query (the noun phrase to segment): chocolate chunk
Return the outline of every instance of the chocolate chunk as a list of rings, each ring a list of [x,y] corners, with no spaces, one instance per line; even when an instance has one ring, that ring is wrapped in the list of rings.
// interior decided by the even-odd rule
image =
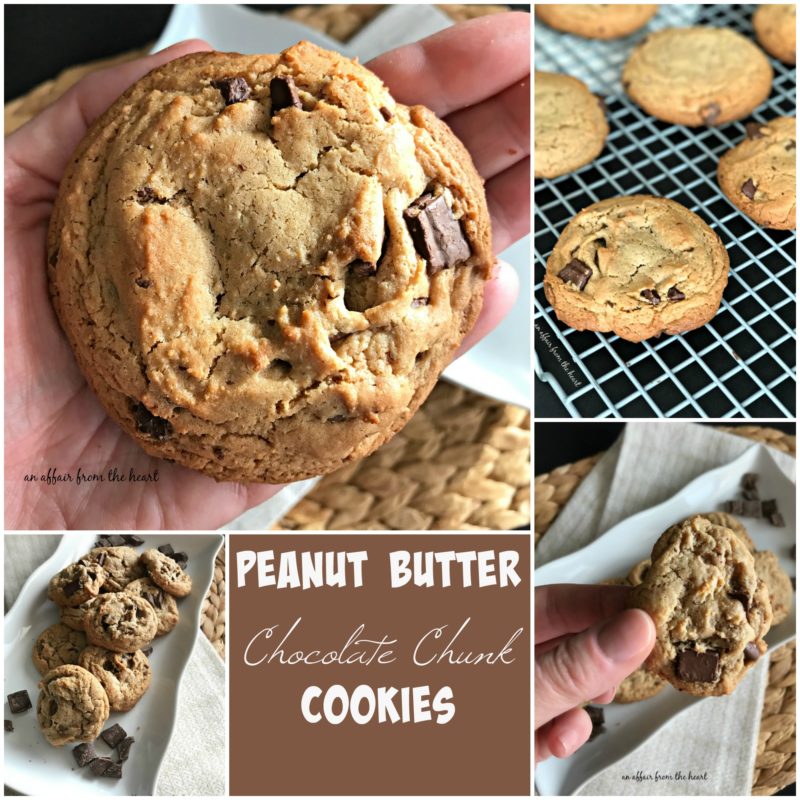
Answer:
[[[121,779],[122,775],[122,766],[121,762],[112,763],[106,769],[104,773],[103,772],[103,777],[117,779]]]
[[[122,535],[115,534],[107,536],[110,546],[117,547],[122,546],[126,544],[125,539]]]
[[[4,727],[6,732],[13,732],[14,729],[12,721],[8,719],[4,719]]]
[[[141,433],[157,441],[161,441],[169,437],[173,430],[171,423],[164,419],[153,415],[142,403],[132,402],[131,407],[137,430]]]
[[[55,700],[51,700],[49,706],[49,712],[51,716],[56,714],[58,710],[58,704]]]
[[[300,99],[292,76],[278,77],[273,78],[270,82],[270,93],[272,104],[271,109],[273,114],[287,107],[293,107],[302,109],[302,103]]]
[[[701,115],[705,124],[708,125],[714,125],[719,117],[721,112],[720,106],[716,103],[711,103],[701,108]]]
[[[140,278],[135,279],[135,284],[141,288],[145,289],[150,287],[153,283],[148,279]]]
[[[377,271],[377,265],[372,263],[357,259],[350,263],[348,268],[351,274],[358,277],[368,277],[374,275]]]
[[[742,495],[745,500],[759,500],[759,495],[758,491],[754,489],[755,490],[743,490]]]
[[[188,555],[184,552],[173,553],[170,557],[183,569],[188,563]]]
[[[145,648],[142,648],[141,652],[146,656],[148,657],[152,654],[153,650],[153,646],[149,646]]]
[[[100,547],[106,547],[110,546],[108,538],[104,536],[100,536],[94,545],[95,548]]]
[[[92,761],[89,768],[94,775],[99,776],[104,776],[106,772],[114,763],[109,757],[98,757]]]
[[[136,740],[132,737],[127,737],[120,742],[117,748],[120,763],[128,759],[132,745]]]
[[[379,111],[382,116],[387,122],[392,120],[394,115],[389,108],[385,107],[380,107]]]
[[[411,308],[416,308],[426,306],[429,304],[429,298],[425,297],[420,297],[418,298],[414,298],[411,303]]]
[[[649,289],[645,289],[640,292],[641,297],[649,303],[656,307],[660,302],[660,297],[657,291]]]
[[[175,552],[171,544],[165,544],[158,547],[157,550],[163,554],[168,556],[172,556]]]
[[[746,645],[744,652],[744,658],[745,662],[750,662],[758,660],[760,656],[760,652],[755,642],[751,642]]]
[[[772,525],[776,527],[785,527],[786,525],[785,521],[783,517],[780,513],[776,512],[776,513],[770,515],[769,520]]]
[[[73,748],[72,752],[78,767],[85,767],[98,757],[96,752],[92,743],[82,743]]]
[[[746,126],[746,134],[748,139],[752,140],[756,140],[764,137],[764,134],[762,132],[762,124],[757,122],[747,122],[745,128]]]
[[[103,566],[106,560],[106,552],[102,552],[97,556],[96,560],[96,564],[99,566]]]
[[[212,86],[219,90],[225,102],[226,106],[236,103],[243,102],[249,98],[251,91],[250,87],[246,80],[240,76],[235,77],[230,77],[212,81]]]
[[[726,501],[723,505],[723,510],[729,513],[736,515],[742,515],[744,511],[744,502],[740,500],[732,500]]]
[[[685,296],[683,292],[679,290],[676,286],[672,286],[674,287],[669,288],[667,297],[669,301],[674,302],[678,302],[684,300]]]
[[[102,739],[112,748],[114,748],[123,740],[128,736],[126,732],[119,724],[115,724],[105,730],[100,734]]]
[[[790,151],[796,149],[796,142],[794,139],[790,139],[785,146],[785,151]]]
[[[121,535],[127,545],[135,547],[143,545],[145,540],[137,535]]]
[[[744,516],[757,519],[762,517],[762,509],[761,502],[757,500],[746,500],[742,502],[743,508],[741,514]]]
[[[438,196],[428,193],[415,200],[404,212],[406,223],[417,253],[427,261],[427,272],[430,277],[446,268],[453,267],[467,260],[470,255],[470,248],[464,236],[459,221],[455,219],[443,196]]]
[[[682,650],[678,655],[675,666],[678,677],[682,680],[689,682],[711,683],[718,679],[719,653],[712,650],[701,653],[692,649]]]
[[[773,514],[778,513],[778,508],[776,499],[768,499],[762,501],[761,506],[762,513],[765,518],[769,517]]]
[[[591,741],[604,731],[604,711],[602,708],[593,706],[586,706],[585,710],[589,716],[592,724],[592,729],[589,740]]]
[[[574,259],[558,272],[558,276],[562,281],[571,283],[576,286],[579,290],[583,291],[590,278],[592,277],[592,268],[579,259]]]
[[[63,589],[63,593],[66,597],[70,597],[79,591],[81,587],[81,583],[79,579],[76,579],[64,585]]]
[[[752,180],[753,179],[748,178],[742,186],[740,191],[748,198],[753,200],[756,190],[756,186]]]
[[[760,477],[758,473],[744,473],[741,479],[740,484],[743,489],[750,490],[754,490],[757,488],[757,484]]]

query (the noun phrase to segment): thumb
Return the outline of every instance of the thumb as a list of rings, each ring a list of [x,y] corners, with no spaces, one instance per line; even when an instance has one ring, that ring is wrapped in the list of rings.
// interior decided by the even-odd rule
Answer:
[[[639,609],[628,609],[580,634],[573,636],[535,660],[535,728],[592,698],[596,698],[625,678],[641,665],[652,649],[655,639],[655,629],[650,615]]]

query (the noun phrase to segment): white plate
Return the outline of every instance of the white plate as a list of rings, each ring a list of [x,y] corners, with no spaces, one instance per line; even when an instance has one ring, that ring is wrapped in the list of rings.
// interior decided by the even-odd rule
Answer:
[[[190,37],[203,38],[218,50],[248,53],[270,53],[279,52],[302,39],[365,61],[378,53],[424,37],[453,23],[434,6],[392,6],[380,14],[345,45],[280,14],[258,12],[236,5],[176,4],[163,32],[154,46],[153,52]],[[520,279],[520,295],[510,313],[493,332],[444,371],[443,376],[456,384],[506,403],[531,407],[531,381],[530,325],[531,315],[530,236],[526,237],[502,252],[499,256],[514,267]]]
[[[733,462],[701,475],[667,501],[624,520],[586,547],[536,569],[534,574],[536,586],[558,583],[595,583],[611,577],[624,576],[635,563],[649,556],[654,540],[670,525],[693,514],[722,509],[723,502],[738,496],[740,479],[744,473],[753,472],[760,474],[758,487],[762,499],[775,498],[786,523],[786,528],[777,528],[762,520],[742,518],[747,530],[759,550],[769,549],[776,553],[784,570],[791,576],[796,575],[796,565],[790,554],[796,531],[795,485],[782,471],[764,446],[754,445]],[[573,795],[590,779],[640,746],[660,728],[678,717],[683,710],[699,702],[725,702],[727,698],[701,698],[668,689],[653,698],[633,704],[611,704],[604,706],[606,731],[601,738],[581,748],[571,757],[564,759],[548,759],[537,766],[535,780],[537,789],[541,795]],[[790,615],[778,626],[772,627],[766,637],[770,652],[796,636],[796,611],[793,605]]]
[[[153,675],[149,690],[131,711],[111,714],[105,728],[117,722],[136,740],[120,780],[96,778],[88,768],[78,769],[72,754],[73,744],[58,748],[50,745],[40,732],[36,718],[39,674],[31,660],[32,646],[40,632],[60,619],[56,606],[46,598],[47,585],[53,575],[91,549],[98,534],[89,532],[64,534],[55,553],[29,577],[4,622],[4,695],[23,689],[28,690],[34,708],[20,714],[10,714],[6,701],[5,717],[13,722],[14,732],[5,734],[4,781],[7,786],[22,794],[65,797],[91,794],[126,795],[154,795],[159,769],[173,730],[176,714],[180,681],[198,635],[202,605],[212,579],[215,557],[224,538],[220,535],[140,534],[146,541],[140,550],[171,542],[176,550],[185,551],[189,558],[187,569],[193,580],[192,594],[179,601],[180,621],[170,633],[153,641],[154,651],[150,658]],[[96,746],[101,756],[111,751],[101,739]]]

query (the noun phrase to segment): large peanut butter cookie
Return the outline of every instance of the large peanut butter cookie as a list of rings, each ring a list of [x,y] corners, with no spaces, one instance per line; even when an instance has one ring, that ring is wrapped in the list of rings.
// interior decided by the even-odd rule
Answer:
[[[39,682],[40,692],[37,703],[37,718],[43,734],[52,745],[59,746],[74,742],[90,742],[96,739],[109,715],[109,700],[100,682],[88,671],[77,665],[70,664],[57,667],[46,674]]]
[[[90,644],[118,652],[133,652],[148,645],[156,635],[158,627],[157,617],[151,605],[141,597],[123,592],[100,595],[90,604],[85,617],[85,630],[87,639]]]
[[[355,62],[302,41],[278,56],[198,53],[174,61],[144,76],[92,125],[64,176],[50,226],[48,245],[49,280],[55,308],[85,376],[111,416],[148,451],[224,480],[282,482],[323,474],[370,453],[403,427],[423,401],[477,317],[492,263],[490,226],[483,186],[468,153],[445,124],[424,107],[398,105],[376,75]]]

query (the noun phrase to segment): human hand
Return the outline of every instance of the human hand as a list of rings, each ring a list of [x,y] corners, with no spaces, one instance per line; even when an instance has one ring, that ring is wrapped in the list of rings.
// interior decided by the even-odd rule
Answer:
[[[6,139],[5,158],[6,310],[5,523],[7,529],[58,529],[65,528],[140,529],[216,528],[277,493],[279,486],[218,483],[208,476],[149,456],[109,418],[83,378],[50,304],[45,267],[47,226],[62,175],[73,152],[89,127],[129,86],[155,67],[186,54],[213,49],[201,40],[189,40],[147,57],[97,72],[83,79],[43,112]],[[24,475],[41,475],[54,466],[62,474],[80,465],[84,471],[102,474],[115,463],[138,474],[159,474],[158,483],[127,483],[123,490],[118,484],[98,483],[44,485],[23,480]],[[511,268],[500,268],[487,286],[483,312],[470,337],[469,346],[491,330],[507,312],[516,297],[516,278]],[[388,86],[399,91],[424,83],[422,69],[444,69],[441,59],[449,57],[449,48],[431,47],[431,56],[415,67],[402,56],[403,71]],[[513,225],[497,221],[496,245],[503,248],[522,233],[518,219]],[[465,22],[465,41],[472,41],[474,24]],[[466,104],[463,92],[452,109]],[[506,28],[505,22],[490,35],[499,36]]]
[[[584,702],[607,703],[613,699],[618,684],[644,662],[655,642],[655,627],[649,615],[640,609],[625,609],[628,586],[564,585],[541,586],[535,590],[535,755],[537,763],[551,756],[563,758],[572,754],[588,740],[592,727],[588,714],[580,707]]]

